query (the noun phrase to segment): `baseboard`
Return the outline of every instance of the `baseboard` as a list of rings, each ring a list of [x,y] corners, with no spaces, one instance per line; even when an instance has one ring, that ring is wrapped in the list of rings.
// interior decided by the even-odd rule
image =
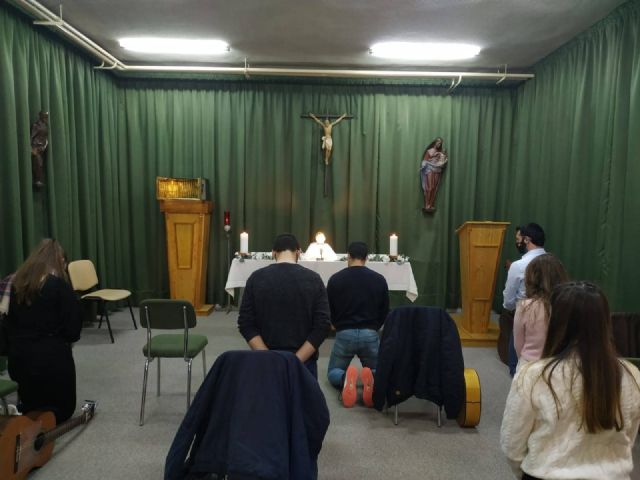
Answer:
[[[487,332],[481,333],[472,333],[466,330],[462,325],[462,313],[452,313],[451,316],[456,324],[460,337],[463,346],[468,347],[489,347],[496,346],[499,335],[499,326],[495,321],[490,320]]]

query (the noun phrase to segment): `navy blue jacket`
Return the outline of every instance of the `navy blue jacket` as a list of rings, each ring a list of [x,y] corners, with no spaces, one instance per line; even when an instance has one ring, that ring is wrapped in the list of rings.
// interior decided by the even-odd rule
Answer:
[[[385,404],[393,406],[412,396],[427,400],[444,407],[448,418],[456,418],[464,403],[465,395],[464,364],[460,340],[456,325],[446,311],[433,307],[404,306],[392,310],[385,323],[379,350],[377,369],[375,374],[373,399],[375,408],[381,411]]]
[[[176,435],[167,456],[164,480],[176,480],[200,473],[214,473],[231,478],[272,479],[292,479],[296,480],[315,479],[317,474],[317,460],[329,423],[329,413],[324,396],[316,380],[294,354],[277,351],[230,351],[219,356],[199,390]]]

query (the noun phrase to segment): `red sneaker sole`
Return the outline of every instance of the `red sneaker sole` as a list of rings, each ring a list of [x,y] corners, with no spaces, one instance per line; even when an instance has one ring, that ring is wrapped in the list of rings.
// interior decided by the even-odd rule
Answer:
[[[344,407],[349,408],[354,406],[356,402],[357,396],[357,383],[358,373],[356,367],[352,366],[348,366],[345,376],[345,381],[342,392],[342,400]]]
[[[364,405],[368,407],[373,407],[373,385],[374,381],[373,374],[370,368],[364,367],[361,372],[361,378],[363,385],[363,392],[362,396]]]

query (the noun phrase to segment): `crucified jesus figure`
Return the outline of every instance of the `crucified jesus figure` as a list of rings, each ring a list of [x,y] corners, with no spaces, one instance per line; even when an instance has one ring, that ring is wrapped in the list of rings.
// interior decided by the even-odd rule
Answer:
[[[322,137],[322,148],[324,151],[324,161],[325,165],[329,165],[332,152],[332,128],[337,124],[343,120],[347,115],[346,113],[337,118],[334,122],[330,122],[327,118],[324,122],[317,118],[313,113],[309,113],[310,117],[323,128],[324,134]]]

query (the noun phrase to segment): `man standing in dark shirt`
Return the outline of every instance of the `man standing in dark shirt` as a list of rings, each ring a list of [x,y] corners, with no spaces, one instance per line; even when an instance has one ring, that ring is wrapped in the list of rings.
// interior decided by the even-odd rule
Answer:
[[[333,386],[342,390],[342,401],[345,407],[351,407],[355,404],[357,395],[356,385],[358,374],[356,367],[349,364],[354,356],[358,356],[363,366],[361,374],[363,386],[362,400],[366,406],[373,406],[373,373],[376,369],[379,343],[378,330],[383,324],[389,310],[388,286],[384,277],[365,266],[368,253],[367,245],[363,242],[352,242],[348,248],[348,267],[333,275],[329,280],[327,288],[333,325],[337,332],[328,367],[328,379]]]
[[[238,318],[238,325],[240,332],[253,350],[281,350],[293,352],[307,367],[317,379],[317,367],[318,349],[330,331],[330,316],[327,293],[321,278],[318,274],[297,264],[300,253],[300,246],[295,236],[291,234],[281,234],[275,239],[272,253],[276,263],[256,271],[247,280]]]

